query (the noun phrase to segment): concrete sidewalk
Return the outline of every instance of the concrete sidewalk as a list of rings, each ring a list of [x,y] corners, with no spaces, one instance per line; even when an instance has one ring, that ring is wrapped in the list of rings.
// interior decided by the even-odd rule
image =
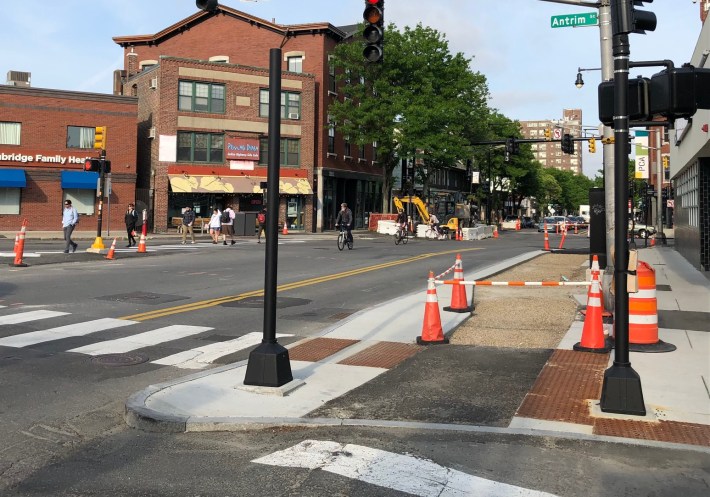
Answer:
[[[126,404],[126,419],[129,425],[150,430],[178,432],[187,431],[235,430],[251,427],[291,425],[365,425],[415,427],[420,429],[475,430],[577,438],[645,444],[692,443],[695,449],[710,452],[710,435],[701,443],[710,429],[710,398],[707,387],[710,376],[710,319],[710,288],[706,279],[671,248],[654,248],[640,251],[640,258],[656,268],[658,285],[669,285],[669,290],[658,293],[659,318],[666,312],[677,312],[682,318],[683,327],[665,326],[659,330],[659,338],[678,346],[675,352],[660,354],[631,353],[632,366],[640,375],[648,415],[641,421],[649,423],[672,422],[679,426],[690,426],[701,442],[667,439],[663,442],[618,437],[633,437],[634,430],[615,436],[599,435],[591,425],[522,417],[511,411],[509,425],[505,427],[482,426],[474,423],[451,425],[433,417],[431,422],[376,419],[313,418],[308,414],[324,405],[372,382],[384,383],[397,395],[406,386],[396,384],[386,367],[373,367],[362,357],[387,344],[386,355],[403,353],[403,364],[416,368],[417,361],[405,361],[410,355],[423,353],[414,351],[416,336],[421,335],[425,296],[425,283],[421,291],[401,297],[356,314],[325,331],[321,337],[294,343],[289,348],[290,352],[319,340],[317,348],[322,349],[323,343],[340,344],[337,349],[318,359],[290,360],[294,381],[280,388],[256,388],[242,385],[247,362],[237,363],[188,376],[176,381],[151,386],[129,398]],[[482,279],[537,256],[542,251],[536,251],[465,275],[466,280]],[[556,352],[598,357],[600,355],[570,351],[581,336],[582,322],[574,322]],[[443,332],[450,334],[469,314],[450,313],[441,310]],[[617,420],[639,422],[639,417],[603,413],[590,404],[590,413],[583,413],[608,423]],[[450,302],[450,286],[444,285],[437,289],[440,309]],[[444,357],[459,347],[448,345],[425,348],[424,354],[434,351]],[[448,369],[455,361],[444,361],[446,371],[431,371],[432,376],[457,373]],[[613,351],[607,360],[602,356],[604,368],[613,361]],[[381,375],[388,378],[387,382],[379,381]],[[497,390],[489,395],[502,395]]]

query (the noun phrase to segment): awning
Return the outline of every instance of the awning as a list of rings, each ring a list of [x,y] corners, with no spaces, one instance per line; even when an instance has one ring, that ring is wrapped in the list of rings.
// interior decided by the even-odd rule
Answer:
[[[21,169],[0,169],[0,187],[18,188],[22,188],[26,187],[26,180],[25,171]]]
[[[99,177],[99,172],[68,171],[61,171],[61,187],[64,189],[89,189],[96,190]]]
[[[208,175],[169,174],[169,180],[173,193],[263,193],[259,183],[266,181],[266,177],[232,177]],[[279,182],[279,189],[281,194],[312,194],[313,190],[307,179],[301,178],[285,178]]]

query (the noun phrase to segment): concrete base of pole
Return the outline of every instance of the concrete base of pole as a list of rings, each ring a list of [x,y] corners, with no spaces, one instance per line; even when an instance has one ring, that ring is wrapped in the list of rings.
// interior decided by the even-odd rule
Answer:
[[[602,411],[614,413],[642,416],[646,416],[646,411],[644,403],[640,377],[630,366],[625,366],[613,365],[605,371],[602,389],[600,405]]]
[[[97,251],[106,249],[105,248],[102,238],[103,237],[97,236],[94,242],[91,246],[90,249]]]
[[[244,381],[244,385],[250,385],[268,387],[279,387],[293,380],[293,378],[287,349],[277,343],[265,343],[263,342],[250,353]]]

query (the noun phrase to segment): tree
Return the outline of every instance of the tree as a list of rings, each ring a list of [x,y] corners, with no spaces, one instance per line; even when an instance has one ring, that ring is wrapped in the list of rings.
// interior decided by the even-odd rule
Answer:
[[[391,23],[386,30],[385,62],[381,64],[367,64],[362,56],[362,47],[358,40],[336,46],[333,62],[343,86],[341,90],[345,98],[333,100],[328,109],[333,127],[359,145],[377,142],[378,162],[383,166],[383,211],[388,211],[394,169],[402,158],[416,160],[417,174],[428,190],[429,177],[438,169],[454,166],[470,156],[470,140],[481,132],[479,122],[486,121],[488,93],[485,77],[471,70],[470,61],[460,53],[451,54],[446,38],[436,30],[418,25],[414,28],[405,27],[401,32]]]

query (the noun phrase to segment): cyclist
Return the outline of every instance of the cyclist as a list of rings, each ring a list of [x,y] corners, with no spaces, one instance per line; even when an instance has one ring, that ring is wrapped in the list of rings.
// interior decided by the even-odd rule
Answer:
[[[352,211],[348,208],[346,203],[341,203],[341,209],[338,214],[336,220],[336,227],[338,227],[342,224],[346,231],[347,235],[346,242],[351,244],[353,241],[351,230],[353,221]]]
[[[436,235],[438,239],[439,238],[441,237],[441,232],[439,228],[440,222],[437,216],[432,212],[430,214],[429,224]]]
[[[397,229],[403,232],[404,233],[406,233],[407,229],[407,216],[404,210],[398,210],[398,214],[396,219]]]

